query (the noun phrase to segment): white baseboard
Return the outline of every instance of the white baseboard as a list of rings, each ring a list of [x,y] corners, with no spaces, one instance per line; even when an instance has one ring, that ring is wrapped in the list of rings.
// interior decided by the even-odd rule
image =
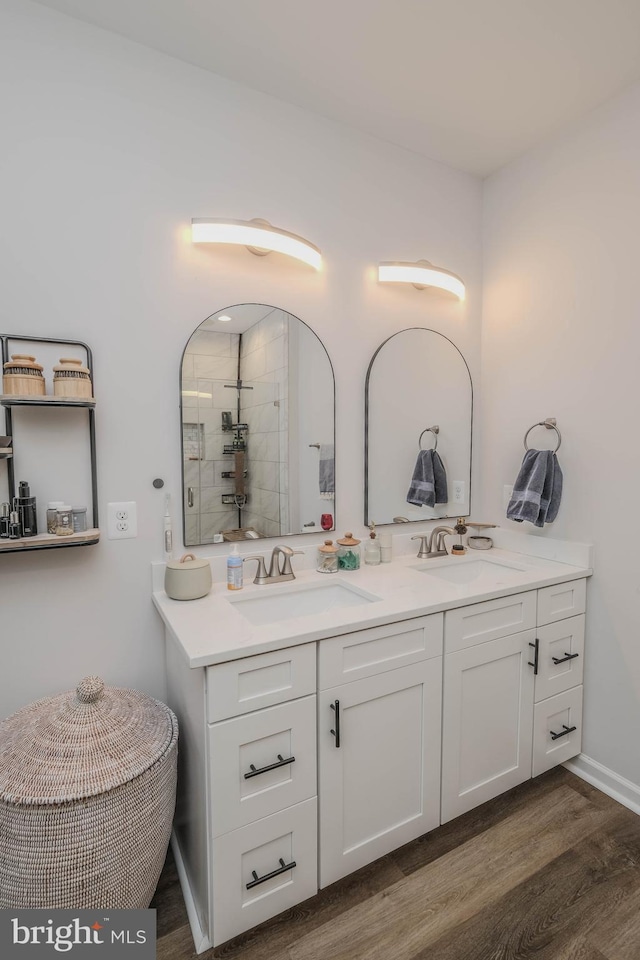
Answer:
[[[588,782],[604,793],[639,815],[640,815],[640,786],[629,781],[584,754],[579,755],[563,764],[566,769]]]
[[[197,955],[209,949],[212,945],[208,937],[204,932],[201,927],[184,862],[179,843],[174,831],[171,833],[171,845],[174,857],[186,908],[195,948]]]

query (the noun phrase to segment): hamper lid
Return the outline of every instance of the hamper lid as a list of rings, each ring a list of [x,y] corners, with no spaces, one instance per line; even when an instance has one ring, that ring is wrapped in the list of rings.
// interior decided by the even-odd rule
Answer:
[[[0,724],[0,800],[27,805],[62,803],[94,796],[123,784],[143,773],[165,754],[177,737],[177,721],[172,712],[162,703],[136,690],[105,686],[99,677],[87,677],[82,680],[74,691],[37,701],[18,711]]]

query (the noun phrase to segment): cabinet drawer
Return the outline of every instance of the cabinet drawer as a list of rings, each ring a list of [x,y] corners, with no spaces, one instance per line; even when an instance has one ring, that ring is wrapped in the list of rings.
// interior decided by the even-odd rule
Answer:
[[[323,689],[382,673],[442,654],[442,613],[418,618],[360,631],[321,641],[319,648],[319,668],[318,688]]]
[[[581,615],[537,628],[538,650],[538,671],[535,681],[535,697],[536,703],[583,683],[585,616]]]
[[[316,792],[316,696],[304,698],[214,724],[209,729],[210,780],[212,804],[212,835],[216,837],[314,796]]]
[[[315,644],[307,644],[207,667],[207,706],[209,722],[215,722],[310,694],[315,692]]]
[[[213,946],[218,945],[315,894],[317,890],[317,829],[316,798],[295,806],[213,840],[212,872],[213,878],[212,910],[213,920]],[[271,875],[270,879],[260,880]]]
[[[538,592],[538,613],[537,622],[539,626],[584,613],[586,608],[586,579],[581,579],[542,588]]]
[[[581,749],[582,705],[583,686],[578,686],[536,704],[534,710],[533,766],[532,776],[536,776],[578,754]]]
[[[536,592],[529,592],[474,604],[449,611],[445,614],[445,654],[468,648],[480,643],[511,635],[534,627],[536,622]]]

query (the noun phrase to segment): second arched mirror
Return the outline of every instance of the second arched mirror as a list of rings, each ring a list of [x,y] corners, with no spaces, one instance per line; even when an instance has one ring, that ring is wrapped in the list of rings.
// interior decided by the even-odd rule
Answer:
[[[238,304],[212,314],[192,334],[183,353],[181,377],[183,488],[185,545],[195,545],[226,540],[248,540],[321,530],[322,515],[334,517],[334,376],[325,347],[309,326],[283,309],[261,304]]]
[[[465,359],[453,342],[443,335],[426,328],[411,328],[399,332],[385,341],[374,354],[367,373],[365,408],[365,522],[379,524],[469,515],[471,473],[472,383]]]

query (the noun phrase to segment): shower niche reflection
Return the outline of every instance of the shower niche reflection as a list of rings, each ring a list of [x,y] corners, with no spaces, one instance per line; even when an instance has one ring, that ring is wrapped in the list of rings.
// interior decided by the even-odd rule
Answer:
[[[182,358],[181,391],[184,532],[186,545],[290,535],[321,529],[321,515],[333,511],[334,487],[326,484],[326,458],[334,458],[334,379],[331,364],[322,342],[305,323],[282,309],[262,304],[240,304],[224,309],[206,319],[191,335]],[[325,458],[321,475],[320,454]]]

